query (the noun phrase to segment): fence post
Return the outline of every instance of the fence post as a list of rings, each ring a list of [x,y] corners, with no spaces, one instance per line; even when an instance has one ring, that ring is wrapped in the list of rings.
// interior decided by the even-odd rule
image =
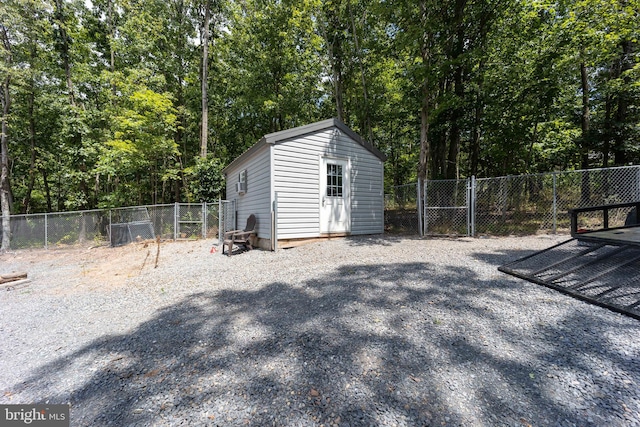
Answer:
[[[418,216],[418,231],[420,236],[424,236],[423,229],[423,216],[422,207],[421,184],[421,180],[419,179],[416,185],[417,201],[417,207],[416,211]],[[397,188],[394,190],[397,191]]]
[[[473,174],[471,177],[471,187],[470,192],[471,196],[470,207],[471,212],[470,213],[471,233],[471,237],[475,237],[476,213],[476,179]]]
[[[178,228],[179,208],[179,203],[175,201],[174,208],[174,241],[177,241],[178,235]]]
[[[223,212],[222,207],[223,205],[221,197],[218,201],[218,246],[222,246],[223,224]]]
[[[45,241],[44,248],[47,249],[48,249],[48,215],[46,212],[44,215],[44,227]]]
[[[557,234],[557,190],[556,173],[554,172],[552,173],[553,189],[553,234]]]
[[[232,230],[234,229],[238,229],[237,222],[237,214],[236,216],[237,210],[236,212],[237,207],[236,200],[233,200],[232,203]]]
[[[471,232],[471,178],[466,178],[467,189],[465,204],[467,205],[467,237],[470,237],[472,235]]]
[[[202,215],[202,238],[206,240],[207,220],[207,203],[203,202],[201,207]]]
[[[428,214],[428,182],[430,182],[426,179],[425,178],[424,182],[422,194],[423,202],[423,235],[427,235],[429,229],[428,225],[429,221]]]

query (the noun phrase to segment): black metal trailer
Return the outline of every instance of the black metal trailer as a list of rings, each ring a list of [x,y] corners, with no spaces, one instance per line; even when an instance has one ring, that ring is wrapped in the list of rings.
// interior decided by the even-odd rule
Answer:
[[[500,271],[559,291],[585,301],[622,313],[640,320],[640,217],[640,202],[575,209],[570,211],[572,238],[564,242],[499,267]],[[604,227],[593,230],[579,228],[579,215],[595,212],[600,213],[603,219]],[[629,211],[625,223],[629,224],[630,217],[632,225],[610,227],[610,211],[621,209]]]

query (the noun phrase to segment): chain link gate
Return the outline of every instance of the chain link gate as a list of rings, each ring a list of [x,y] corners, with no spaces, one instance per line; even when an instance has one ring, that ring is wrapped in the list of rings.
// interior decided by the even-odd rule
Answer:
[[[175,233],[174,240],[180,240],[197,238],[206,236],[207,232],[207,209],[206,204],[186,204],[176,203],[174,216],[175,220]]]
[[[472,215],[474,179],[431,180],[425,181],[424,190],[423,235],[464,235],[469,236],[473,235],[473,220]]]

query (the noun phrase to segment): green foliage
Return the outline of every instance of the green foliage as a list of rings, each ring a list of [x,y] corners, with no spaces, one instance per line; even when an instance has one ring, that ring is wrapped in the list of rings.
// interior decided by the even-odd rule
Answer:
[[[100,159],[95,170],[99,177],[105,177],[107,181],[113,183],[109,198],[105,200],[107,206],[117,201],[121,204],[131,204],[131,195],[135,196],[139,203],[156,202],[144,194],[144,189],[150,184],[152,188],[161,183],[179,180],[177,165],[179,153],[174,137],[176,130],[177,114],[169,94],[160,94],[144,87],[134,91],[126,98],[121,100],[122,104],[116,109],[119,114],[112,117],[111,136],[101,148]]]
[[[318,104],[323,95],[320,83],[323,70],[319,36],[314,32],[313,11],[317,5],[315,1],[292,2],[267,2],[252,0],[247,2],[231,4],[229,11],[227,33],[216,45],[218,49],[215,56],[213,84],[210,91],[214,93],[216,115],[215,122],[223,125],[215,129],[217,140],[224,145],[224,151],[217,147],[216,155],[226,153],[231,161],[265,134],[301,125],[321,119]]]
[[[416,180],[421,146],[428,145],[427,166],[431,177],[484,176],[640,163],[640,50],[639,1],[598,0],[558,1],[508,0],[467,1],[463,0],[332,0],[328,1],[222,0],[197,1],[71,0],[7,0],[0,3],[0,25],[6,28],[10,47],[0,44],[0,82],[10,75],[11,110],[7,120],[14,211],[32,212],[214,198],[223,190],[219,170],[265,134],[337,115],[387,155],[385,182],[386,187]],[[202,26],[206,6],[211,14],[208,65],[208,151],[214,156],[200,161]]]
[[[190,190],[194,201],[203,202],[210,202],[224,196],[224,190],[225,186],[224,177],[222,173],[224,166],[219,158],[209,156],[205,158],[198,158],[195,165],[187,169],[185,173],[190,179]]]

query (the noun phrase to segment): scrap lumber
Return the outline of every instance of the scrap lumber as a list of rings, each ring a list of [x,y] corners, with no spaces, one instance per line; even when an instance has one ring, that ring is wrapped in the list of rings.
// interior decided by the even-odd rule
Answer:
[[[10,273],[0,274],[0,284],[21,280],[27,278],[27,273],[25,272],[13,272],[15,273]]]
[[[6,289],[7,291],[12,290],[13,290],[27,286],[32,281],[29,279],[20,279],[18,280],[12,281],[10,282],[0,283],[0,288],[2,289]]]

